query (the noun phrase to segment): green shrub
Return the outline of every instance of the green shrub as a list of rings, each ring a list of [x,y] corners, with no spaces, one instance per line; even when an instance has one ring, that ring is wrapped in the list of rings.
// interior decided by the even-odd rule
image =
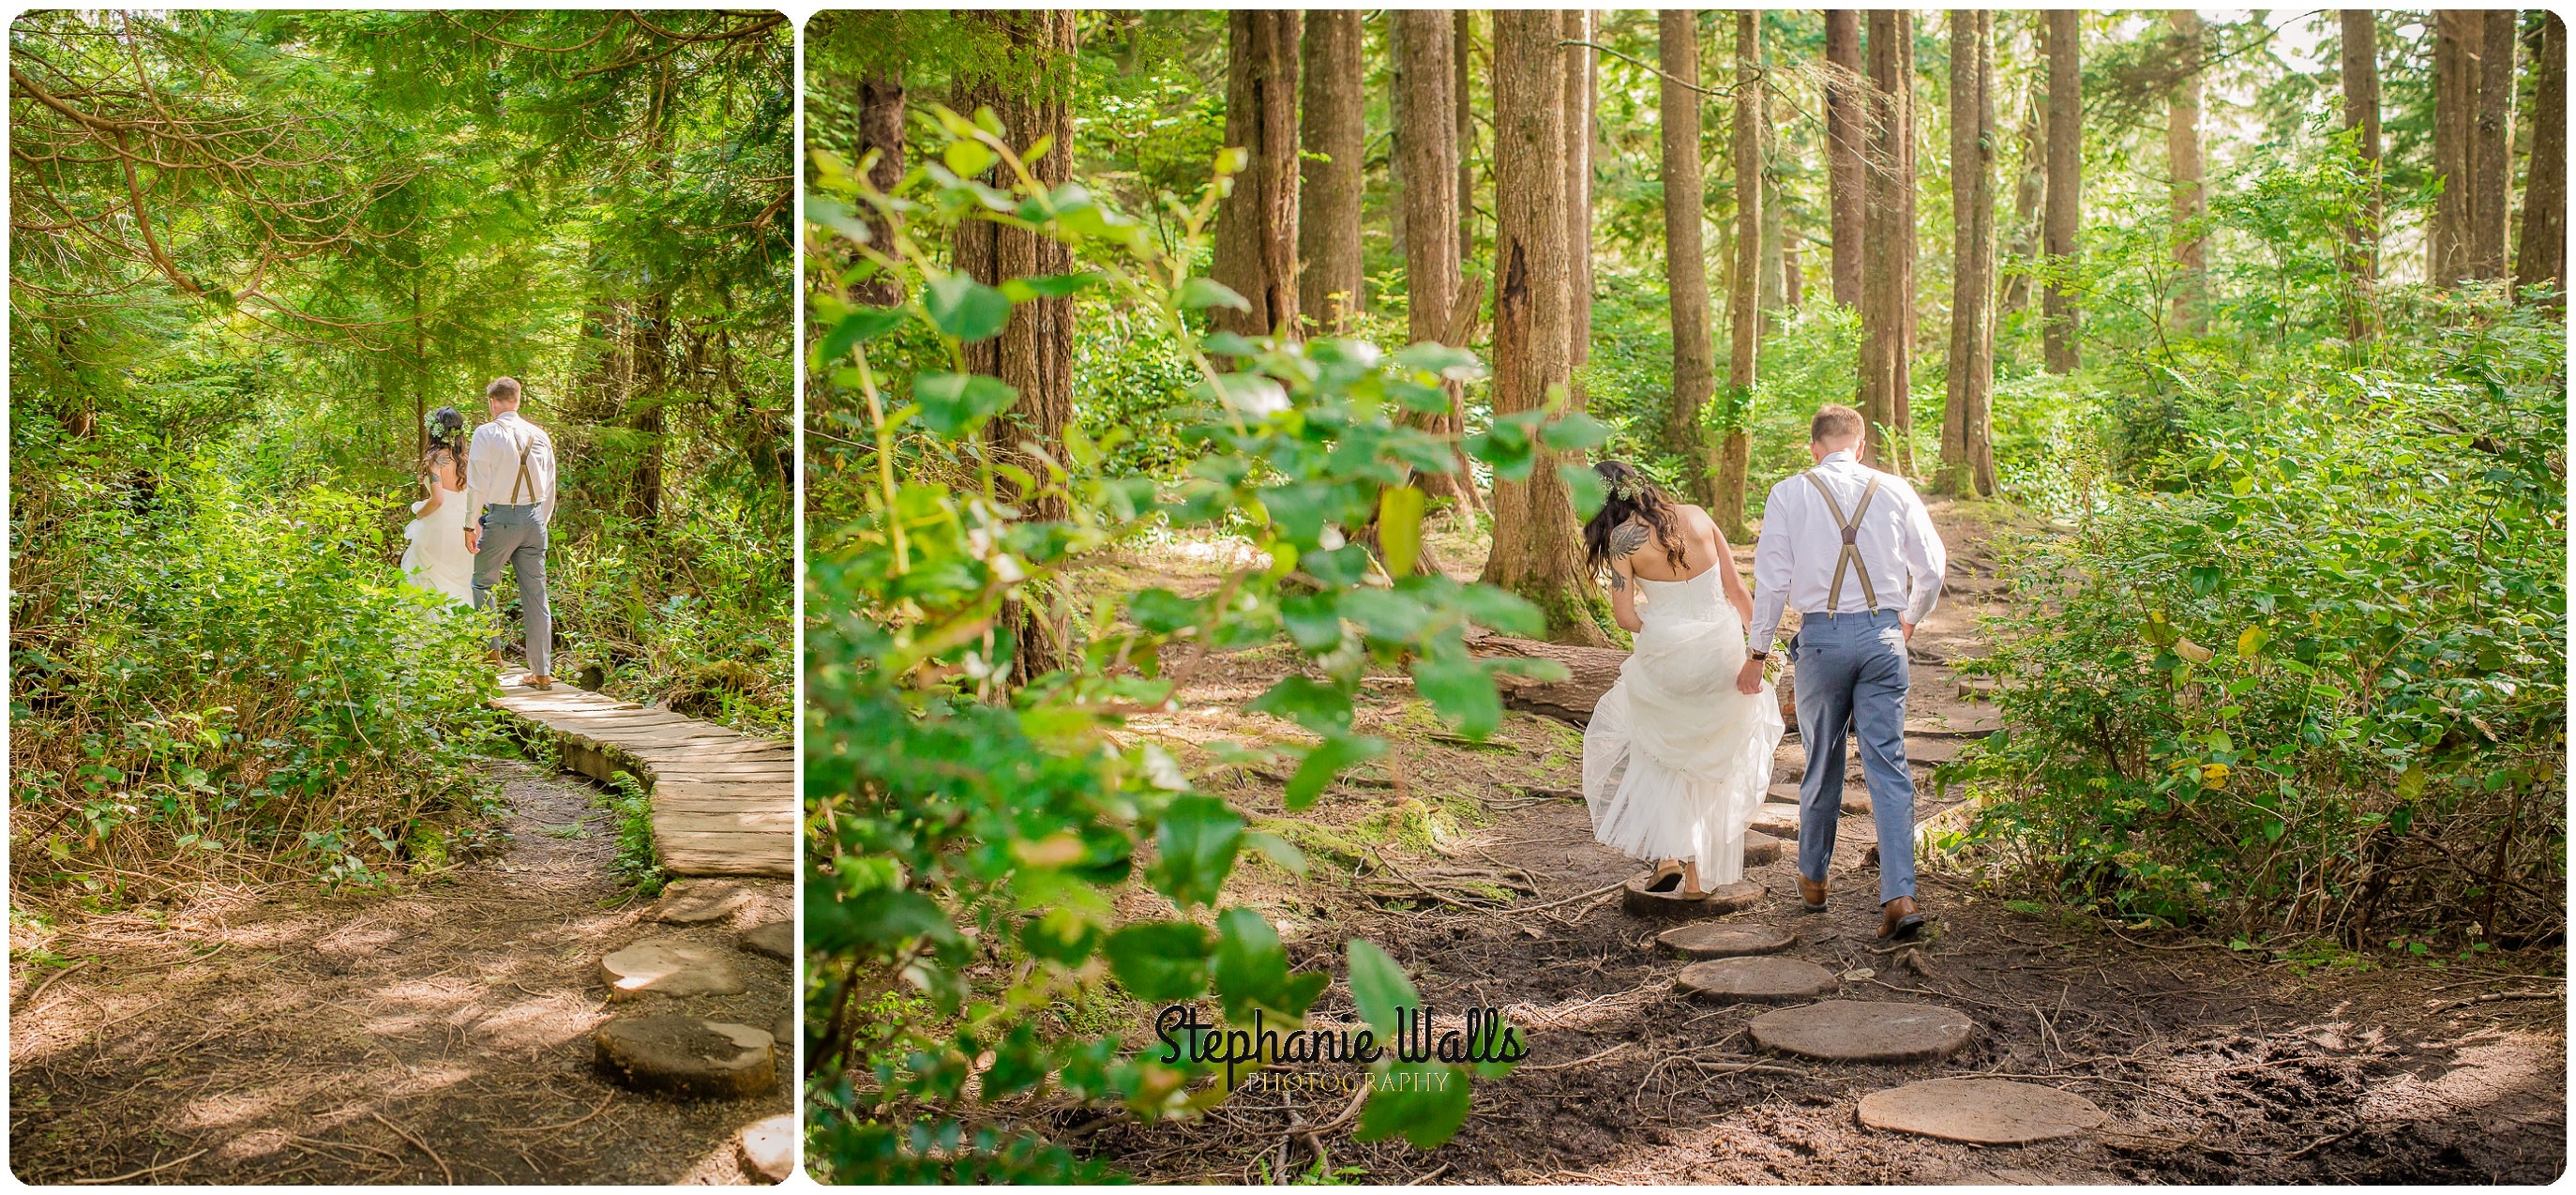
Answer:
[[[1156,709],[1210,656],[1291,639],[1303,664],[1252,703],[1315,736],[1273,753],[1212,746],[1223,759],[1287,757],[1289,807],[1303,808],[1342,770],[1384,754],[1384,740],[1352,732],[1353,700],[1366,665],[1407,663],[1444,723],[1481,738],[1502,716],[1489,662],[1465,651],[1464,620],[1535,632],[1537,611],[1500,590],[1409,574],[1424,506],[1408,470],[1448,471],[1449,442],[1399,422],[1403,410],[1447,407],[1438,379],[1475,371],[1471,354],[1426,344],[1389,357],[1361,340],[1272,341],[1197,334],[1188,313],[1242,299],[1181,267],[1203,250],[1217,189],[1176,212],[1184,243],[1171,251],[1077,185],[1037,185],[991,121],[938,113],[944,150],[901,183],[901,206],[818,153],[817,237],[854,226],[849,205],[869,205],[893,230],[882,243],[835,240],[815,294],[816,367],[866,412],[856,520],[821,532],[809,552],[805,762],[807,955],[828,981],[808,987],[809,1111],[817,1172],[842,1182],[1092,1179],[1102,1176],[1007,1110],[1046,1088],[1148,1118],[1195,1114],[1227,1098],[1219,1066],[1166,1063],[1086,1018],[1045,1014],[1098,1001],[1218,1001],[1227,1022],[1299,1022],[1332,977],[1290,969],[1284,943],[1257,910],[1224,906],[1224,888],[1245,849],[1302,870],[1302,854],[1207,794],[1159,747],[1113,735],[1128,714]],[[984,426],[1018,398],[999,380],[963,373],[963,344],[998,334],[1015,304],[1088,290],[1131,313],[1190,370],[1192,400],[1211,416],[1179,434],[1192,456],[1176,486],[1118,472],[1076,427],[1062,461],[1029,471],[988,455]],[[1159,526],[1202,527],[1232,520],[1250,529],[1263,556],[1196,599],[1153,587],[1086,611],[1048,606],[1054,577]],[[944,268],[931,252],[965,219],[1029,228],[1071,246],[1082,273],[984,284]],[[1399,1134],[1425,1149],[1448,1139],[1468,1111],[1467,1067],[1452,1082],[1377,1089],[1360,1125],[1364,1140]],[[1505,476],[1527,476],[1539,437],[1560,450],[1599,444],[1599,424],[1530,411],[1470,440],[1476,456]],[[1364,1020],[1391,1028],[1395,1004],[1420,1005],[1401,970],[1372,945],[1349,943],[1350,984]],[[874,270],[898,270],[910,301],[899,310],[852,305],[842,287]],[[895,983],[932,1005],[899,1036],[865,1023]],[[915,356],[900,327],[934,330],[940,353]],[[1122,915],[1116,901],[1143,893],[1156,912]],[[880,382],[883,360],[900,362],[901,389]],[[1371,523],[1384,559],[1352,539]],[[970,181],[998,163],[1004,188]]]

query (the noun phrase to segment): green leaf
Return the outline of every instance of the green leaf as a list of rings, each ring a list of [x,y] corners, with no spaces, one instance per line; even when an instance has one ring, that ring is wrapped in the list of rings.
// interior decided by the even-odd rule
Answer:
[[[1338,648],[1346,637],[1335,593],[1290,594],[1279,601],[1282,621],[1295,644],[1305,652],[1319,654]]]
[[[1218,918],[1219,941],[1215,970],[1216,987],[1228,1019],[1240,1021],[1248,1019],[1255,1004],[1285,1014],[1291,1011],[1281,1007],[1288,978],[1287,956],[1279,936],[1266,919],[1252,909],[1238,907],[1225,910]]]
[[[1500,424],[1492,428],[1466,437],[1463,446],[1470,456],[1489,465],[1497,478],[1510,481],[1525,481],[1535,465],[1535,451],[1524,427],[1514,424]]]
[[[1569,464],[1558,466],[1557,474],[1567,487],[1577,520],[1589,520],[1598,512],[1608,497],[1607,488],[1597,472],[1589,467]]]
[[[1205,928],[1183,922],[1159,921],[1131,924],[1110,935],[1102,947],[1118,982],[1139,999],[1157,1003],[1193,999],[1205,990],[1208,980],[1210,944]]]
[[[1544,615],[1534,604],[1515,594],[1488,584],[1476,583],[1464,587],[1458,598],[1460,607],[1474,623],[1500,634],[1522,636],[1537,636],[1545,631]]]
[[[1070,909],[1059,907],[1027,920],[1022,926],[1019,938],[1021,944],[1031,955],[1070,967],[1078,965],[1098,947],[1102,937],[1098,928]]]
[[[1541,431],[1541,439],[1549,449],[1561,452],[1588,449],[1601,445],[1609,439],[1610,429],[1581,411],[1571,411],[1546,424]]]
[[[1244,824],[1240,816],[1219,799],[1203,796],[1186,796],[1173,800],[1162,816],[1156,834],[1157,857],[1147,874],[1154,887],[1184,909],[1194,904],[1213,905],[1233,868]]]
[[[943,163],[960,178],[975,178],[990,169],[996,160],[995,154],[978,140],[958,140],[950,143],[943,151]]]
[[[1460,1129],[1471,1108],[1470,1081],[1462,1068],[1441,1063],[1395,1063],[1376,1075],[1353,1140],[1367,1142],[1399,1135],[1418,1149],[1432,1149],[1448,1141]]]
[[[1470,351],[1424,340],[1401,350],[1392,357],[1392,362],[1400,367],[1437,374],[1447,380],[1470,381],[1483,376],[1485,371],[1479,359]]]
[[[1339,602],[1342,616],[1361,625],[1372,639],[1389,643],[1411,642],[1420,636],[1434,615],[1433,611],[1408,594],[1373,588],[1356,588],[1343,593]]]
[[[1341,689],[1296,673],[1282,677],[1246,707],[1250,710],[1288,719],[1314,732],[1327,735],[1348,729],[1354,715],[1350,699]]]
[[[1361,1018],[1374,1029],[1381,1041],[1393,1042],[1397,1032],[1396,1011],[1399,1007],[1418,1012],[1422,1006],[1417,991],[1402,967],[1381,949],[1365,939],[1351,938],[1347,944],[1348,983]]]
[[[899,889],[873,889],[846,899],[835,899],[830,884],[808,886],[807,915],[816,949],[838,951],[867,949],[889,951],[908,939],[922,936],[940,944],[954,944],[961,940],[942,907],[923,893]]]
[[[1417,658],[1410,667],[1416,687],[1442,717],[1470,739],[1481,740],[1498,728],[1502,715],[1502,704],[1496,687],[1482,662],[1461,656],[1444,658],[1432,657]]]
[[[1390,578],[1402,578],[1411,575],[1419,556],[1421,541],[1421,524],[1427,496],[1419,489],[1409,485],[1381,490],[1378,517],[1379,542]]]
[[[1307,874],[1308,864],[1303,852],[1280,835],[1264,832],[1247,832],[1244,836],[1245,845],[1259,852],[1286,870],[1301,876]]]
[[[1194,276],[1185,280],[1175,296],[1177,304],[1185,309],[1196,310],[1219,306],[1246,312],[1252,311],[1251,305],[1242,295],[1230,288],[1209,278]]]
[[[836,360],[858,345],[873,340],[898,328],[908,319],[908,313],[899,308],[861,307],[846,314],[833,325],[818,345],[818,360],[827,364]]]
[[[1130,596],[1128,603],[1128,617],[1140,628],[1153,634],[1168,634],[1196,624],[1201,612],[1199,603],[1162,588],[1156,587],[1142,590]]]
[[[913,378],[913,395],[921,410],[922,422],[936,434],[949,439],[965,438],[992,417],[1010,409],[1018,399],[1018,391],[998,379],[980,374],[920,373]]]
[[[924,304],[936,328],[944,334],[966,343],[978,342],[999,334],[1007,322],[1011,312],[1011,300],[998,289],[983,284],[963,272],[946,274],[931,281],[924,291]]]
[[[1308,750],[1299,767],[1285,787],[1283,798],[1286,808],[1291,811],[1303,809],[1345,768],[1383,754],[1386,749],[1385,740],[1372,736],[1356,736],[1336,731],[1326,734],[1323,742]]]

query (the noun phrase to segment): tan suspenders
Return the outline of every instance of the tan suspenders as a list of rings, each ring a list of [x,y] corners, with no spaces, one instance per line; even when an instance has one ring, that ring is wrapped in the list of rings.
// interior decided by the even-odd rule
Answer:
[[[1872,477],[1852,515],[1846,519],[1831,490],[1811,471],[1803,475],[1823,498],[1841,530],[1842,544],[1830,586],[1827,611],[1830,616],[1839,613],[1839,601],[1846,569],[1856,569],[1870,611],[1878,607],[1873,583],[1857,548],[1857,533],[1861,522],[1880,485],[1878,478]]]
[[[528,454],[533,444],[533,438],[524,442],[514,436],[509,436],[517,450],[518,466],[512,489],[512,501],[503,505],[526,505],[518,501],[523,489],[532,493],[534,486],[528,472]],[[469,442],[464,472],[470,472],[471,451]],[[471,487],[472,481],[469,475],[464,482]],[[510,434],[504,431],[505,437]]]

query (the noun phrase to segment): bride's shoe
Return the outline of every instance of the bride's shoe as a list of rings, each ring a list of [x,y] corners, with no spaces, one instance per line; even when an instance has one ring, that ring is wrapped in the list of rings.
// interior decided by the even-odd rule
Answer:
[[[1683,869],[1677,862],[1658,866],[1651,880],[1646,885],[1643,891],[1660,894],[1680,894]]]

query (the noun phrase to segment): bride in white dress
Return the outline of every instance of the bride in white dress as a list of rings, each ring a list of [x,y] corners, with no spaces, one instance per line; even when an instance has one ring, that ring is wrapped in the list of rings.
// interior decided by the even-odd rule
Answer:
[[[474,554],[467,549],[464,532],[474,517],[473,504],[465,493],[463,436],[465,419],[454,407],[443,407],[429,414],[424,422],[432,443],[422,460],[423,481],[429,496],[412,504],[415,517],[403,531],[409,542],[400,564],[405,579],[411,585],[440,594],[454,604],[471,607]]]
[[[1672,502],[1638,471],[1619,461],[1596,465],[1610,498],[1583,530],[1588,565],[1610,568],[1614,613],[1620,626],[1634,633],[1634,648],[1617,681],[1598,703],[1584,735],[1584,788],[1598,842],[1658,866],[1652,889],[1696,895],[1742,879],[1744,835],[1768,788],[1775,751],[1785,732],[1775,692],[1767,681],[1755,696],[1739,693],[1735,679],[1745,660],[1751,594],[1734,568],[1725,535],[1700,507]]]

